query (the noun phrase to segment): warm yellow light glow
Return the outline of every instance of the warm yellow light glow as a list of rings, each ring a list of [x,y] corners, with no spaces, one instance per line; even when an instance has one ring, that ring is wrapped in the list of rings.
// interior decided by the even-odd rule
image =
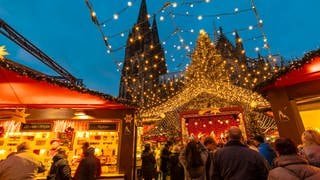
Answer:
[[[320,117],[320,110],[310,110],[308,111],[301,111],[299,112],[305,129],[309,129],[320,130],[320,120],[319,122],[318,117]]]
[[[4,46],[0,46],[0,59],[3,59],[6,55],[10,55],[9,54],[6,50],[6,47],[3,45]]]

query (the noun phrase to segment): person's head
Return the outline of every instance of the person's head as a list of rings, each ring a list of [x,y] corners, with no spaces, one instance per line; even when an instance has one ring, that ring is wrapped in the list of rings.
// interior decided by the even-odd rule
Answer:
[[[232,126],[232,128],[231,126],[228,132],[228,136],[229,140],[233,140],[240,141],[242,137],[242,133],[240,129],[238,129],[240,128],[236,126]]]
[[[291,139],[287,138],[280,138],[275,141],[275,149],[280,156],[283,155],[293,155],[298,153],[298,150],[296,145]]]
[[[165,146],[170,147],[174,144],[173,143],[172,141],[168,140],[165,145]]]
[[[320,145],[320,133],[314,130],[307,130],[302,133],[301,138],[303,145],[310,145],[315,144]]]
[[[172,149],[172,152],[174,153],[178,153],[182,150],[181,149],[179,145],[174,145]]]
[[[31,149],[30,143],[28,142],[23,142],[17,146],[17,151],[18,153],[26,151]]]
[[[88,147],[84,153],[83,151],[84,157],[86,157],[93,158],[95,155],[95,148],[93,147]]]
[[[253,139],[253,144],[256,146],[258,146],[262,143],[264,143],[264,137],[261,135],[256,135]]]
[[[95,148],[93,147],[89,147],[86,151],[88,156],[94,156],[95,152]]]
[[[65,158],[67,158],[67,153],[65,149],[64,148],[60,148],[57,150],[57,154],[61,155]]]
[[[216,149],[217,145],[217,144],[213,137],[209,136],[204,139],[204,144],[209,150],[210,151],[214,151]]]
[[[89,147],[89,142],[84,142],[82,145],[82,152],[85,153]]]
[[[144,146],[144,151],[150,151],[151,149],[151,145],[148,143],[147,142]]]
[[[59,139],[53,139],[52,141],[51,139],[50,146],[51,144],[51,149],[54,150],[58,150],[60,147],[60,143],[61,143]]]

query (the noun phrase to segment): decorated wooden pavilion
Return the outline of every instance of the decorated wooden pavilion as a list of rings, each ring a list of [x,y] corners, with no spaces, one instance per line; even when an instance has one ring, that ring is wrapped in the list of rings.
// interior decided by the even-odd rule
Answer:
[[[144,136],[147,137],[157,134],[168,136],[172,135],[179,136],[183,138],[187,137],[191,135],[196,136],[203,134],[214,135],[219,139],[223,140],[225,136],[225,132],[229,127],[234,125],[238,126],[243,130],[245,135],[255,133],[251,130],[260,126],[266,129],[276,127],[272,119],[265,117],[258,118],[257,116],[265,116],[254,110],[270,106],[269,102],[261,95],[248,89],[234,85],[230,80],[226,67],[226,61],[217,50],[215,46],[205,32],[201,32],[195,50],[191,56],[192,60],[185,73],[185,83],[183,88],[175,95],[165,102],[157,106],[142,110],[141,117],[145,123],[158,119],[161,125],[156,127]],[[265,119],[268,123],[264,122]]]

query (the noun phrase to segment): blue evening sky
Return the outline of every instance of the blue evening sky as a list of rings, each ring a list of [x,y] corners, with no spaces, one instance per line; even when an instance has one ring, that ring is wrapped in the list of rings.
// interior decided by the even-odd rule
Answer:
[[[147,0],[147,8],[152,20],[155,13],[161,41],[166,52],[166,60],[169,72],[182,71],[190,61],[187,56],[194,47],[199,30],[204,29],[213,40],[214,29],[221,26],[228,37],[233,41],[232,31],[236,30],[243,39],[248,57],[256,57],[256,47],[264,57],[270,53],[282,55],[286,59],[301,58],[304,53],[319,48],[320,42],[319,31],[320,27],[318,10],[320,6],[320,0],[254,0],[259,17],[251,10],[252,5],[250,0],[212,0],[208,2],[197,0],[179,0],[175,1],[161,0]],[[89,0],[100,22],[102,31],[107,38],[112,51],[108,53],[102,37],[96,25],[92,22],[89,10],[84,0],[0,0],[0,17],[16,30],[76,77],[82,79],[87,88],[117,96],[122,62],[124,55],[124,48],[128,32],[136,21],[141,0]],[[8,58],[42,72],[54,75],[56,74],[32,56],[4,36],[0,34],[0,45],[5,45],[9,53]],[[264,29],[257,28],[260,18]],[[268,39],[264,43],[262,30]],[[267,41],[270,51],[263,47]],[[113,19],[114,14],[118,14],[118,20]],[[172,2],[171,6],[164,6],[168,2]]]

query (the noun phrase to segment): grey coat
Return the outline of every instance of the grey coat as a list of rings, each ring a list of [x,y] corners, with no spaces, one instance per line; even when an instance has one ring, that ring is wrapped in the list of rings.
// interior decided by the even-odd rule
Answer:
[[[272,169],[269,173],[268,178],[268,180],[280,180],[284,179],[289,180],[298,180],[302,179],[307,180],[319,180],[320,178],[320,168],[318,168],[314,166],[308,164],[307,160],[297,155],[287,155],[285,156],[281,156],[277,158],[274,162],[276,168]]]

